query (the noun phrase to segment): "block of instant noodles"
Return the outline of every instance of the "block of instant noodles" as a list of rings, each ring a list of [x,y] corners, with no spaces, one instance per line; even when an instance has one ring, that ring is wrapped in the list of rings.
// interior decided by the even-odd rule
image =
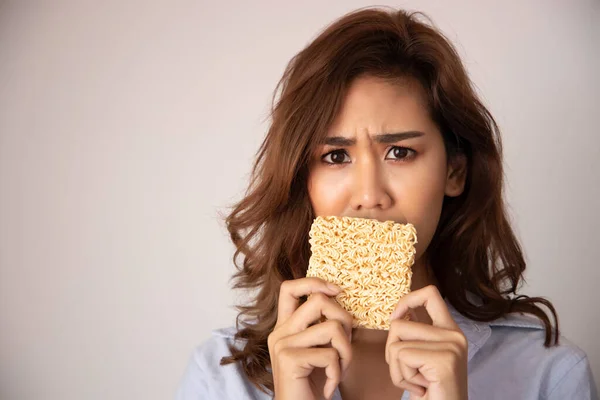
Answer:
[[[353,327],[360,327],[372,329],[389,329],[390,323],[389,318],[400,298],[410,292],[413,265],[415,260],[416,228],[411,224],[401,224],[390,221],[382,222],[371,219],[344,217],[317,217],[311,226],[310,235],[311,255],[306,277],[317,277],[338,285],[344,290],[334,299],[353,316]]]

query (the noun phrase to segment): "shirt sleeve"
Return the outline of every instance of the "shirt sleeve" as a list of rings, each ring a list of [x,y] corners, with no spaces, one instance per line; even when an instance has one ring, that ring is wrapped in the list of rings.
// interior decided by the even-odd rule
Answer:
[[[191,357],[182,378],[176,394],[176,400],[201,400],[208,399],[208,387],[205,379],[205,375],[201,369],[197,359],[195,352]]]
[[[598,400],[598,394],[597,389],[589,363],[588,358],[584,356],[569,370],[565,374],[551,391],[547,400],[577,399],[586,400]]]

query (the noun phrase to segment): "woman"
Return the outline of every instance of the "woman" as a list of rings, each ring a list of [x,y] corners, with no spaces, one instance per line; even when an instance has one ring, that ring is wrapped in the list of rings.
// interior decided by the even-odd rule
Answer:
[[[276,92],[270,129],[260,149],[248,191],[226,220],[236,251],[234,261],[238,267],[234,288],[255,289],[254,302],[240,306],[236,327],[219,330],[195,352],[178,392],[178,399],[311,399],[475,399],[591,399],[597,396],[587,358],[582,351],[559,336],[557,316],[550,301],[516,294],[525,269],[523,255],[504,210],[500,136],[495,121],[476,95],[458,55],[443,35],[410,13],[365,8],[340,18],[290,61]],[[411,293],[399,300],[389,332],[352,328],[352,317],[331,298],[341,290],[319,279],[305,277],[310,255],[308,233],[314,217],[330,215],[370,218],[414,224],[419,234]],[[411,322],[401,318],[411,311]]]

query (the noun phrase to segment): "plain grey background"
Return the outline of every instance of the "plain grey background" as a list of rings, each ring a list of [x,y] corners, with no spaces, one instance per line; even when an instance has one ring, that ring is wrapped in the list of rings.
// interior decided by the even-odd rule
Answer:
[[[3,1],[0,9],[0,399],[171,399],[193,348],[208,337],[211,329],[234,324],[233,304],[241,296],[229,290],[232,248],[217,214],[243,194],[254,155],[267,128],[266,120],[271,94],[288,60],[334,19],[369,2],[347,0],[223,2],[165,1]],[[558,308],[564,334],[588,352],[598,382],[600,363],[598,293],[600,248],[597,235],[598,216],[600,139],[597,123],[600,112],[600,2],[591,0],[431,1],[389,2],[385,4],[426,11],[456,45],[476,85],[500,125],[504,136],[509,209],[530,264],[523,293],[548,296]]]

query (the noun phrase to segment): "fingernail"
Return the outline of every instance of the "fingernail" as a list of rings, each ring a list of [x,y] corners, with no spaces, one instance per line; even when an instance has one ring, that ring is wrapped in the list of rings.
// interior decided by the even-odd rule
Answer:
[[[328,283],[327,286],[330,290],[336,291],[338,292],[342,290],[338,285],[332,283]]]

